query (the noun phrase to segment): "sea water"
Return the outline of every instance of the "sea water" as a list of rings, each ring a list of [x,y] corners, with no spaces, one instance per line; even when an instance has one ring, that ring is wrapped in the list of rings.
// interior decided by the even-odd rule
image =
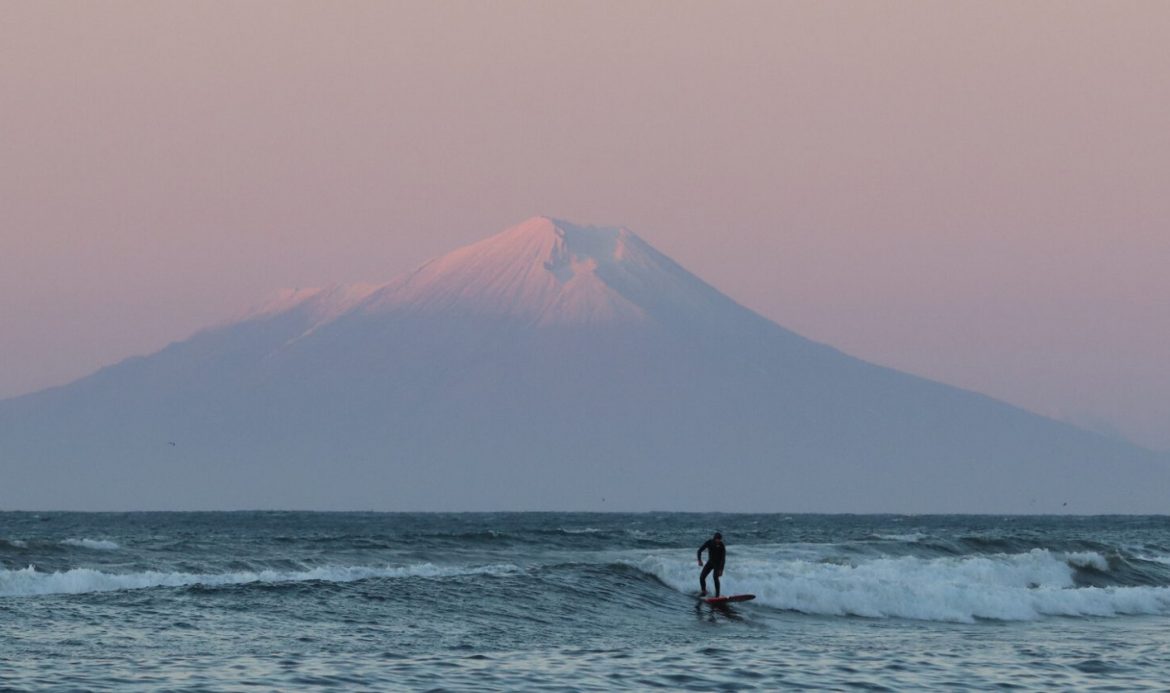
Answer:
[[[634,689],[1104,690],[1165,689],[1170,681],[1170,517],[1038,517],[637,514],[423,514],[245,512],[237,513],[0,513],[0,690],[304,690],[308,689],[589,690]],[[723,593],[755,593],[757,600],[718,608],[698,602],[697,547],[718,529],[729,546]]]

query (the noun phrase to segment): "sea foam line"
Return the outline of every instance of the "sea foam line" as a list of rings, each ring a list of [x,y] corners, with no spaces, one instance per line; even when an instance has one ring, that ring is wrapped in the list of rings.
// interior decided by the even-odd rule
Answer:
[[[320,567],[302,571],[284,571],[264,570],[214,574],[150,571],[123,574],[103,572],[87,568],[78,568],[50,573],[37,571],[33,566],[18,570],[0,570],[0,597],[14,597],[59,594],[79,594],[160,587],[219,586],[255,583],[279,583],[313,581],[350,582],[372,578],[397,578],[412,577],[433,578],[483,574],[499,575],[515,573],[521,569],[513,565],[489,565],[473,567],[444,567],[427,563],[397,567],[337,566]]]

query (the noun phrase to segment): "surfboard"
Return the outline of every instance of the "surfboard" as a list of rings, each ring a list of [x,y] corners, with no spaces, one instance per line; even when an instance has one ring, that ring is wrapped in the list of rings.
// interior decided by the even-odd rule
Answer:
[[[731,595],[715,597],[699,597],[700,600],[709,604],[716,605],[724,604],[732,602],[738,602],[747,601],[755,599],[755,594],[739,594],[737,595]]]

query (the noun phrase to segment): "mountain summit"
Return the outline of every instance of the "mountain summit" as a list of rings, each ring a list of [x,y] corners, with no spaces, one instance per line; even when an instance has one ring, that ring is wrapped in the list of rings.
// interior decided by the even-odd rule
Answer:
[[[376,292],[365,309],[374,312],[388,312],[406,308],[420,313],[439,314],[454,312],[544,324],[584,324],[643,319],[644,311],[618,288],[624,279],[662,275],[666,269],[648,246],[626,229],[581,227],[540,216],[480,242],[455,251],[430,262]]]
[[[147,357],[127,360],[62,388],[0,402],[0,457],[6,465],[0,507],[85,509],[266,508],[416,510],[537,509],[885,512],[1164,512],[1170,460],[971,393],[860,361],[801,337],[735,303],[624,228],[591,227],[542,216],[436,259],[383,285],[288,290],[262,306]]]
[[[718,319],[716,312],[738,306],[668,258],[626,228],[582,226],[546,217],[536,217],[479,242],[448,253],[380,287],[346,288],[347,295],[363,297],[347,306],[368,315],[407,313],[418,315],[479,316],[537,325],[594,325],[652,320],[693,322],[704,317]],[[323,294],[337,294],[338,287],[328,290],[299,290],[272,303],[289,309],[299,300],[320,302]]]

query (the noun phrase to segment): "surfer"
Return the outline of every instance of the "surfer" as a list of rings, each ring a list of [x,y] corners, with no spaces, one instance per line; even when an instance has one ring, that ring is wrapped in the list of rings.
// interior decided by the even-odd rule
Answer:
[[[707,596],[706,577],[714,571],[714,578],[715,597],[720,596],[720,578],[723,573],[726,554],[726,548],[723,542],[721,533],[717,531],[714,535],[699,548],[697,555],[698,563],[702,568],[700,576],[701,596]],[[703,553],[706,549],[708,553],[708,559],[705,565],[703,561]]]

